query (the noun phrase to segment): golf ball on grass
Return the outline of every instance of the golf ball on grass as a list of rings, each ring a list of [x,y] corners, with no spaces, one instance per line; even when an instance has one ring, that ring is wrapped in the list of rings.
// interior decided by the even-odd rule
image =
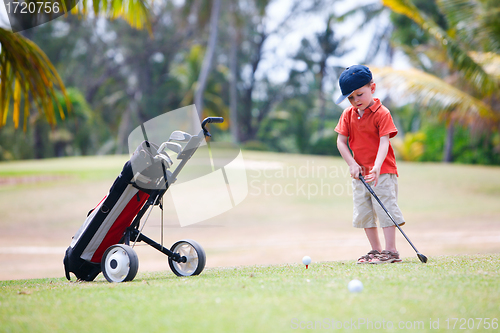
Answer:
[[[363,286],[362,282],[356,279],[352,280],[348,283],[348,290],[352,293],[358,293],[362,291],[363,290]]]
[[[304,256],[302,259],[303,264],[307,267],[306,268],[307,270],[308,266],[311,262],[312,261],[310,257],[308,256]]]

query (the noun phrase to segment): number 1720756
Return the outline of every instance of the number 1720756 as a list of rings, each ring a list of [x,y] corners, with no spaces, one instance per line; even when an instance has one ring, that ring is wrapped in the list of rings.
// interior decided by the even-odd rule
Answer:
[[[14,13],[27,14],[44,14],[59,13],[60,9],[58,2],[47,1],[29,2],[9,2],[5,1],[5,7],[8,14]]]
[[[498,318],[449,318],[445,320],[447,329],[454,329],[452,330],[459,329],[498,329],[499,325],[498,322]]]

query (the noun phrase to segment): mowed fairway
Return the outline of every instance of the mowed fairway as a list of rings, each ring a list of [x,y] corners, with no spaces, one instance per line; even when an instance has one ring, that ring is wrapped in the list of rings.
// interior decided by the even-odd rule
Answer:
[[[110,284],[100,277],[93,283],[70,283],[61,278],[54,279],[21,280],[0,282],[0,332],[253,332],[335,331],[368,332],[498,332],[498,313],[500,279],[498,267],[499,255],[486,255],[433,257],[430,263],[423,265],[415,257],[400,264],[374,265],[355,265],[353,261],[313,263],[307,271],[302,265],[249,266],[234,268],[209,268],[200,276],[179,278],[170,273],[140,273],[132,283]],[[347,283],[354,278],[361,280],[365,289],[359,293],[349,293]]]
[[[364,232],[351,227],[352,211],[351,182],[346,165],[341,158],[250,152],[244,151],[243,156],[247,167],[248,194],[245,200],[233,209],[204,222],[181,228],[169,192],[165,196],[164,246],[169,246],[179,239],[190,238],[198,241],[207,251],[207,267],[218,267],[296,263],[306,254],[315,261],[352,260],[367,252],[369,248]],[[127,160],[127,155],[117,156],[70,158],[0,163],[0,279],[63,277],[62,259],[65,249],[91,209],[102,199]],[[432,260],[432,256],[500,252],[500,168],[494,167],[399,162],[399,202],[407,223],[403,228],[420,251]],[[141,244],[135,247],[139,255],[140,271],[161,271],[169,269],[166,257],[150,247]],[[154,239],[160,240],[160,210],[155,208],[143,232]],[[415,258],[415,253],[398,232],[398,246],[402,257]],[[209,197],[211,189],[200,189]]]
[[[345,328],[352,331],[399,331],[402,324],[405,330],[424,331],[497,331],[499,295],[500,211],[500,167],[399,163],[399,202],[407,223],[404,230],[420,251],[429,257],[429,264],[421,264],[403,237],[398,234],[398,247],[405,262],[391,265],[355,265],[354,260],[370,248],[363,231],[351,228],[352,206],[350,181],[345,164],[340,158],[249,152],[243,152],[249,185],[246,199],[230,211],[201,223],[181,228],[170,195],[165,195],[165,247],[182,238],[196,239],[207,252],[207,268],[199,277],[179,278],[170,273],[166,257],[148,246],[136,245],[140,264],[138,277],[130,283],[108,284],[101,275],[92,283],[67,282],[64,278],[62,259],[66,248],[87,214],[103,197],[127,160],[128,156],[88,157],[0,163],[0,281],[0,317],[0,332],[110,332],[114,331],[223,332],[282,332],[299,330]],[[149,236],[160,241],[160,212],[156,208],[143,231]],[[354,277],[364,283],[364,291],[356,295],[348,292],[347,284]],[[312,256],[313,262],[307,271],[300,262],[304,255]]]

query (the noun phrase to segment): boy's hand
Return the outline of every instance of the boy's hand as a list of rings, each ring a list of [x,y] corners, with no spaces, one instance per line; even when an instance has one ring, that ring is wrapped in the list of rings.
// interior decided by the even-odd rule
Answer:
[[[389,146],[389,135],[385,135],[380,138],[379,148],[377,154],[376,161],[375,159],[374,167],[370,170],[368,175],[364,178],[368,182],[374,182],[374,186],[377,186],[381,170],[381,166],[386,158]]]
[[[355,179],[359,179],[359,174],[362,173],[362,169],[358,164],[354,163],[354,164],[349,165],[349,169],[351,177]]]
[[[341,134],[338,134],[337,142],[337,146],[339,151],[344,159],[347,163],[349,167],[349,171],[352,178],[357,179],[359,179],[359,174],[360,174],[362,170],[353,157],[349,149],[348,144],[348,137]]]
[[[378,182],[378,179],[380,175],[380,167],[375,167],[375,166],[370,170],[369,174],[364,179],[368,182],[374,182],[374,186],[376,186]]]

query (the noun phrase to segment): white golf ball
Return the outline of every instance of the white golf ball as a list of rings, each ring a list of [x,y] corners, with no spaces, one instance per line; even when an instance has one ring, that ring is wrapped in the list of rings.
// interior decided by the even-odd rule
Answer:
[[[362,282],[356,279],[352,280],[348,283],[348,290],[352,293],[357,293],[362,291],[363,290],[363,286]]]
[[[311,262],[312,261],[310,257],[308,256],[304,256],[302,259],[303,264],[305,265],[309,265]]]

